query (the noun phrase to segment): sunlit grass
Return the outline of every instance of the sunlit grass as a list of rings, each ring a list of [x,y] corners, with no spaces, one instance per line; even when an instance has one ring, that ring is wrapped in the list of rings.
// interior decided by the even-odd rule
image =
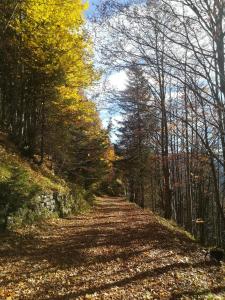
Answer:
[[[36,185],[40,190],[47,191],[54,190],[60,192],[68,192],[69,190],[65,182],[61,179],[56,176],[51,174],[51,172],[45,169],[40,168],[36,171],[32,169],[28,162],[19,157],[19,155],[7,151],[0,145],[0,182],[8,180],[13,180],[14,175],[15,177],[17,173],[23,174],[27,174],[24,177],[24,181],[29,185]],[[45,173],[44,175],[41,173]]]
[[[179,226],[178,226],[176,222],[172,220],[166,220],[166,219],[161,217],[158,215],[155,216],[158,222],[170,230],[176,232],[178,232],[184,235],[188,238],[193,241],[197,241],[196,240],[192,234],[187,231],[183,228]]]

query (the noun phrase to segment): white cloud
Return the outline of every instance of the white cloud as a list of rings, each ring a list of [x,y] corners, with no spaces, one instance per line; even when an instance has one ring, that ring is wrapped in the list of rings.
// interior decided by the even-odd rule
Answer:
[[[113,90],[121,91],[125,90],[127,84],[128,76],[127,78],[127,73],[125,71],[121,71],[119,72],[115,72],[110,75],[108,79],[109,84]]]

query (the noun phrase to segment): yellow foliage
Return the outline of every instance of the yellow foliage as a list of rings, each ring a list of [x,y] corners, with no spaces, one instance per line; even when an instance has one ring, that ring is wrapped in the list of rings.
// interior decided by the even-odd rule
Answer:
[[[81,0],[44,0],[24,0],[20,5],[17,11],[18,15],[11,25],[17,32],[23,44],[30,52],[26,57],[26,62],[34,68],[41,70],[46,74],[54,74],[57,70],[64,74],[67,84],[75,91],[72,93],[79,93],[79,88],[89,86],[95,77],[91,60],[92,56],[92,44],[90,39],[84,29],[84,12],[88,5]]]
[[[99,76],[94,68],[92,40],[85,30],[85,21],[84,12],[88,7],[88,3],[81,0],[24,0],[19,3],[10,25],[16,36],[15,43],[20,52],[18,64],[24,68],[27,79],[26,92],[34,96],[38,121],[42,119],[45,126],[44,139],[48,140],[48,146],[54,157],[64,164],[64,169],[68,162],[68,169],[74,169],[70,172],[84,174],[92,174],[94,179],[104,170],[105,165],[109,166],[113,157],[113,150],[107,150],[110,144],[106,131],[102,127],[95,104],[87,99],[85,95],[85,88],[91,85]],[[41,140],[39,136],[41,130],[37,131],[37,144]],[[69,166],[73,159],[73,167]]]

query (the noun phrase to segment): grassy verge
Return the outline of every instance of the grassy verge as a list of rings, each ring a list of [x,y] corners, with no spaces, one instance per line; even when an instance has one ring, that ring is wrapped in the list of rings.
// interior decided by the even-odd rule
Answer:
[[[60,212],[51,212],[44,208],[38,209],[38,205],[36,200],[39,194],[52,192],[67,196],[69,201],[65,200],[65,207],[69,212],[74,214],[88,210],[91,205],[93,200],[89,194],[81,188],[76,186],[72,187],[67,184],[64,180],[54,175],[50,170],[45,167],[38,167],[35,165],[35,170],[29,162],[25,160],[16,153],[5,149],[4,147],[0,145],[0,229],[5,230],[9,225],[9,220],[13,218],[13,226],[22,226],[28,224],[30,225],[48,218],[53,218],[60,216]]]
[[[186,238],[191,240],[192,242],[196,242],[196,240],[194,236],[183,228],[179,226],[178,226],[176,222],[171,220],[167,220],[164,218],[158,215],[155,215],[156,218],[159,223],[165,227],[170,231],[175,232],[181,234],[186,237]]]

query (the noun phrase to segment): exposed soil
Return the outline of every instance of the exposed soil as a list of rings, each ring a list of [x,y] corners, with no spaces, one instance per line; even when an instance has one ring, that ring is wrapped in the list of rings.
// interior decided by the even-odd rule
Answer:
[[[119,198],[101,198],[92,212],[69,219],[56,221],[46,224],[43,229],[32,234],[15,234],[0,236],[0,299],[20,299],[24,300],[51,299],[59,300],[70,299],[198,299],[225,299],[225,266],[204,261],[204,256],[199,247],[186,236],[179,232],[170,230],[158,222],[155,216],[150,212],[139,208]],[[216,294],[222,298],[216,298]]]

